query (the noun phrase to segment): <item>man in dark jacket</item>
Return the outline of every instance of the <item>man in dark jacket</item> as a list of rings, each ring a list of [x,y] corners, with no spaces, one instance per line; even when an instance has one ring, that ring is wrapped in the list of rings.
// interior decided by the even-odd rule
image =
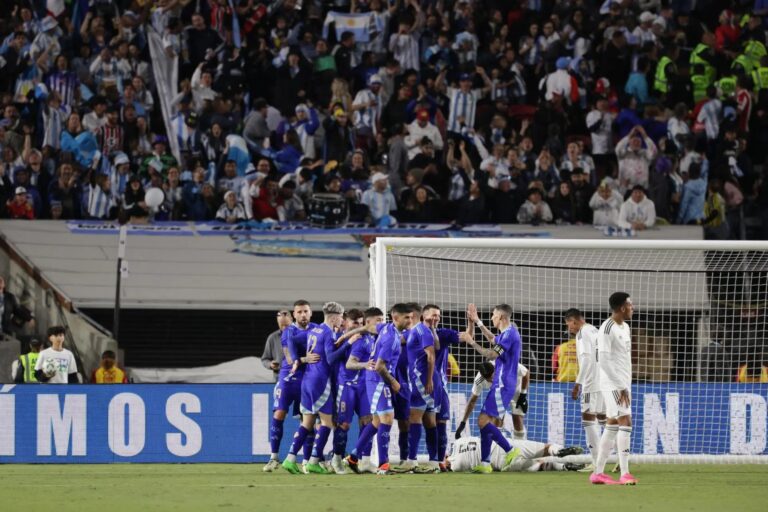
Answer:
[[[19,315],[20,311],[20,306],[15,295],[5,290],[5,281],[3,277],[0,277],[0,299],[0,333],[9,335],[12,334],[13,319],[15,315]]]

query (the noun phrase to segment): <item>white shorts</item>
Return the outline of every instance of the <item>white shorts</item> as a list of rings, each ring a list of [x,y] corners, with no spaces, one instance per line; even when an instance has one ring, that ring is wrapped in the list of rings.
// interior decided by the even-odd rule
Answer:
[[[623,416],[631,416],[631,391],[628,391],[630,404],[629,406],[619,405],[619,390],[613,390],[609,391],[602,391],[603,398],[605,406],[606,418],[617,418]]]
[[[604,397],[601,391],[593,391],[595,392],[582,393],[581,398],[581,413],[605,414],[606,410]]]
[[[511,463],[507,471],[514,472],[521,472],[526,470],[538,462],[538,458],[546,456],[544,451],[545,443],[526,440],[519,440],[515,439],[510,441],[511,448],[519,450],[519,454]],[[506,454],[495,443],[492,445],[491,464],[496,471],[501,471],[505,464]]]

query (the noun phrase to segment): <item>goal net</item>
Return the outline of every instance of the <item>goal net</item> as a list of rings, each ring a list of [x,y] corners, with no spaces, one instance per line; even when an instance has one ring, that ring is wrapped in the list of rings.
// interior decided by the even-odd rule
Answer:
[[[379,238],[370,253],[371,303],[384,309],[400,302],[434,303],[442,307],[442,327],[465,330],[467,303],[476,303],[483,322],[489,326],[493,306],[508,303],[523,340],[522,363],[530,370],[529,409],[524,421],[527,439],[586,447],[579,403],[570,397],[578,369],[575,341],[564,325],[563,313],[572,306],[584,312],[586,320],[597,327],[609,316],[608,297],[615,291],[629,292],[636,309],[631,321],[633,373],[632,406],[633,424],[632,451],[635,462],[768,462],[766,443],[768,392],[767,312],[768,300],[768,243],[739,243],[617,240],[445,239]],[[452,433],[462,419],[473,379],[483,358],[463,343],[451,349],[459,369],[448,384],[451,406],[449,429]],[[482,404],[482,397],[471,417],[464,435],[477,435],[476,419]],[[506,417],[505,427],[512,438],[512,418]],[[474,336],[480,342],[482,335],[477,328]]]

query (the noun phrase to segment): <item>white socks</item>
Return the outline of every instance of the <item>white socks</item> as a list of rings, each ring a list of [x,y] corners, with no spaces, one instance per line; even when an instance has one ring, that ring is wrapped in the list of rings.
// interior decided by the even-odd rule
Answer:
[[[616,444],[620,467],[622,476],[629,473],[629,460],[630,446],[632,427],[630,426],[622,426],[618,428],[618,434],[616,438]]]
[[[514,438],[514,439],[525,440],[526,438],[526,431],[524,430],[520,430],[522,431],[515,430],[513,434]]]
[[[605,465],[616,440],[618,432],[618,425],[607,425],[604,430],[600,439],[599,448],[594,471],[595,474],[600,474],[604,473]]]
[[[582,422],[586,437],[587,444],[592,460],[593,465],[597,465],[597,458],[601,435],[601,427],[595,420],[583,420]]]

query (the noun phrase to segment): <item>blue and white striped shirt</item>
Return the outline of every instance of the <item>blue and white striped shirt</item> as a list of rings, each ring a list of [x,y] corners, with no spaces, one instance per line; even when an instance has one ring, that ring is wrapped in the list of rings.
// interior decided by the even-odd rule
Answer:
[[[448,123],[448,132],[461,132],[461,124],[459,119],[463,117],[463,124],[467,127],[474,127],[477,102],[482,97],[482,90],[476,89],[465,92],[458,88],[448,87],[448,95],[450,99],[450,107]]]
[[[104,219],[108,217],[111,208],[117,205],[117,201],[111,191],[105,191],[101,189],[101,187],[94,185],[87,185],[88,193],[88,204],[87,208],[89,216],[93,218]]]

